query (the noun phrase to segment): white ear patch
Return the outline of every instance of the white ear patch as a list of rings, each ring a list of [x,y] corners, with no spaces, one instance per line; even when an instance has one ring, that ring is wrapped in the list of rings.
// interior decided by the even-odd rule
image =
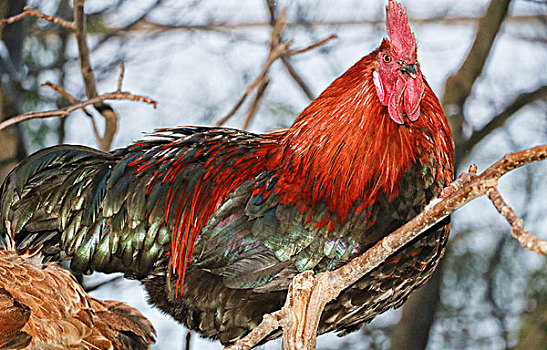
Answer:
[[[382,82],[381,82],[378,71],[373,71],[373,82],[379,99],[382,105],[387,105],[387,104],[385,100],[385,93]]]

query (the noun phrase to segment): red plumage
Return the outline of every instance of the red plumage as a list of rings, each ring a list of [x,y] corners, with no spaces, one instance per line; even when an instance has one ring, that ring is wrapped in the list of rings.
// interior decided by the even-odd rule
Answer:
[[[21,247],[43,244],[41,252],[48,260],[66,256],[72,259],[71,267],[78,271],[122,272],[143,282],[152,303],[192,329],[228,344],[245,335],[259,323],[265,313],[281,308],[291,279],[300,272],[310,270],[318,273],[345,264],[420,212],[452,180],[454,151],[450,130],[440,103],[422,75],[417,58],[415,38],[407,22],[406,10],[391,0],[386,8],[389,38],[337,79],[297,117],[290,129],[260,135],[226,128],[183,128],[158,130],[150,139],[110,153],[73,146],[54,147],[29,156],[8,178],[1,189],[3,201],[0,219],[10,221]],[[349,288],[325,308],[318,332],[355,330],[389,308],[399,306],[430,277],[444,251],[449,231],[448,220],[434,227]]]
[[[363,58],[336,80],[302,112],[287,131],[263,135],[257,154],[239,154],[234,168],[220,169],[223,161],[231,157],[230,148],[238,149],[236,145],[217,140],[210,147],[216,151],[207,151],[205,165],[207,172],[202,182],[195,186],[193,196],[183,198],[193,200],[190,211],[182,212],[186,205],[178,205],[176,221],[180,223],[174,230],[170,249],[173,267],[183,285],[185,272],[191,261],[193,249],[197,236],[210,216],[219,208],[230,193],[245,181],[252,179],[265,170],[275,171],[279,178],[275,191],[283,205],[296,205],[303,215],[324,196],[330,214],[315,225],[317,229],[327,225],[330,231],[345,221],[350,209],[357,203],[354,214],[359,214],[377,202],[379,193],[384,193],[389,200],[394,200],[399,191],[403,174],[414,163],[425,163],[432,155],[439,166],[435,181],[449,182],[452,178],[453,144],[449,126],[439,101],[427,83],[418,83],[423,86],[420,96],[421,117],[402,126],[395,122],[378,98],[373,79],[373,72],[378,70],[378,53],[386,52],[415,64],[417,59],[414,35],[409,28],[405,9],[390,0],[388,7],[388,32],[394,42],[384,40],[378,49]],[[184,168],[184,162],[176,162],[162,181],[176,177]],[[211,199],[204,190],[209,185],[216,189]],[[176,141],[164,148],[178,147]],[[368,163],[376,166],[361,166]],[[155,175],[151,183],[156,181]]]

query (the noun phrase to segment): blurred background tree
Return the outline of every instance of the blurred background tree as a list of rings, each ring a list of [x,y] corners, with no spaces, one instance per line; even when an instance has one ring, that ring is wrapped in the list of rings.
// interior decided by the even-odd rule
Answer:
[[[121,61],[127,66],[123,89],[152,97],[160,102],[157,110],[130,102],[113,103],[120,122],[112,147],[124,146],[157,127],[198,124],[212,125],[229,113],[246,87],[257,77],[267,56],[272,26],[282,8],[288,7],[288,22],[281,38],[295,41],[294,47],[301,47],[335,32],[340,39],[297,57],[285,57],[270,68],[248,129],[259,132],[289,126],[300,111],[334,79],[358,59],[378,46],[384,33],[384,0],[309,1],[233,0],[224,1],[112,0],[90,0],[86,1],[87,38],[98,91],[114,91]],[[481,170],[505,153],[547,142],[547,45],[547,2],[534,0],[424,1],[402,2],[408,8],[410,20],[419,42],[421,68],[443,104],[454,134],[458,174],[474,161]],[[547,338],[547,262],[508,237],[508,225],[483,198],[453,214],[452,237],[442,265],[426,286],[415,293],[402,309],[386,313],[361,330],[340,340],[331,335],[319,337],[318,348],[379,349],[545,349]],[[61,108],[69,103],[41,83],[49,80],[81,99],[86,98],[75,37],[70,30],[43,20],[30,17],[0,29],[0,121],[24,112]],[[98,147],[88,115],[77,111],[66,118],[29,121],[0,132],[0,179],[28,152],[58,143],[78,143]],[[509,175],[500,186],[531,232],[545,232],[547,200],[542,190],[547,188],[547,166],[541,163],[527,166]],[[140,285],[120,279],[101,285],[112,277],[96,274],[82,281],[99,297],[122,299],[139,309],[153,321],[159,332],[157,348],[183,349],[186,345],[184,328],[146,305]],[[72,0],[0,0],[0,17],[5,18],[22,12],[25,5],[68,20],[73,20]],[[248,99],[226,125],[242,128],[254,97]],[[193,348],[221,348],[218,344],[191,338]],[[100,129],[103,122],[100,111],[90,110]],[[265,348],[279,348],[275,341]]]

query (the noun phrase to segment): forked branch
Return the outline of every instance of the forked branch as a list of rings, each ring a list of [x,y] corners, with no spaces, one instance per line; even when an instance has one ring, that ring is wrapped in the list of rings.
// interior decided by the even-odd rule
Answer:
[[[317,329],[324,306],[339,295],[339,293],[384,262],[394,253],[402,248],[421,234],[473,199],[486,195],[491,199],[497,209],[511,223],[513,235],[525,247],[543,255],[547,254],[547,240],[538,238],[523,228],[523,222],[503,200],[497,190],[498,180],[506,173],[524,165],[541,160],[547,159],[547,144],[506,155],[479,175],[476,175],[476,166],[472,166],[469,173],[464,174],[444,190],[441,197],[432,201],[418,216],[384,238],[363,254],[336,270],[322,273],[315,276],[309,271],[296,276],[291,284],[285,305],[281,310],[265,316],[263,320],[251,333],[228,348],[230,350],[242,350],[252,348],[272,332],[281,327],[284,333],[283,350],[295,349],[310,350],[315,348]],[[293,293],[294,290],[306,292]]]
[[[261,71],[257,77],[246,89],[244,93],[227,115],[217,121],[216,125],[220,126],[227,122],[240,108],[248,97],[255,89],[257,90],[254,102],[251,106],[248,112],[245,124],[246,129],[256,112],[258,103],[267,86],[267,78],[269,70],[273,63],[282,57],[293,56],[312,50],[325,44],[333,39],[338,38],[334,33],[325,38],[300,49],[289,49],[293,41],[281,41],[281,32],[286,23],[286,12],[284,9],[279,16],[275,24],[272,29],[270,44],[270,51]]]
[[[127,100],[143,102],[151,104],[156,107],[158,102],[147,97],[138,95],[134,95],[128,92],[108,92],[110,93],[105,93],[88,100],[80,102],[71,106],[59,109],[41,112],[32,112],[19,115],[6,120],[0,123],[0,130],[4,129],[12,125],[31,119],[40,119],[54,117],[63,117],[77,110],[82,109],[88,106],[110,100]]]
[[[85,4],[85,0],[74,0],[74,21],[68,21],[58,17],[47,15],[37,9],[25,7],[24,12],[6,19],[0,19],[0,27],[23,19],[27,17],[34,17],[43,19],[74,31],[78,48],[81,71],[87,98],[86,102],[76,103],[76,105],[84,104],[88,107],[87,101],[93,101],[92,105],[103,116],[105,123],[104,134],[101,136],[92,118],[94,131],[100,149],[107,152],[110,148],[114,137],[117,131],[118,117],[116,113],[105,101],[115,99],[127,99],[144,101],[148,98],[139,98],[128,93],[121,93],[121,83],[123,78],[124,70],[123,66],[115,96],[110,93],[99,95],[97,90],[95,79],[90,60],[90,52],[87,45],[86,24],[86,19],[84,10]],[[74,110],[72,106],[60,110],[37,113],[28,113],[27,115],[15,117],[15,118],[22,117],[23,120],[48,117],[53,116],[64,116]],[[17,122],[18,118],[3,126],[5,127]],[[68,97],[61,93],[65,98]],[[87,111],[86,114],[91,115]],[[82,108],[81,106],[75,109]]]

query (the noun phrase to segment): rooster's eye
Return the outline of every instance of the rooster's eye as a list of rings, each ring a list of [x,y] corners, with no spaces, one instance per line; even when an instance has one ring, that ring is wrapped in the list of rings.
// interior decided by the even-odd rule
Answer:
[[[383,61],[386,63],[390,63],[392,61],[392,57],[389,55],[387,54],[383,56]]]

